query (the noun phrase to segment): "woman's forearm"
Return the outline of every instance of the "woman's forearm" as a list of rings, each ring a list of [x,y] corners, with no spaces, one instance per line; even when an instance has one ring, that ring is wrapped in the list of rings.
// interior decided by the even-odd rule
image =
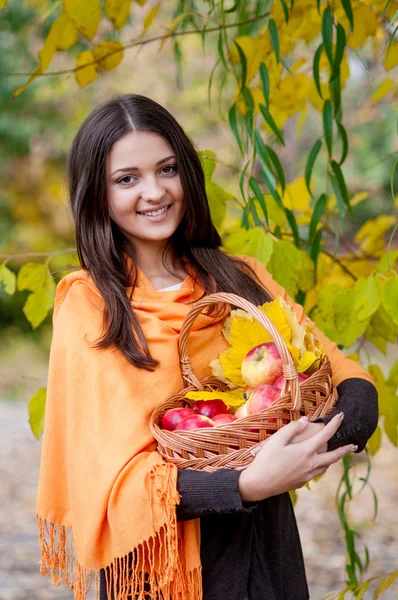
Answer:
[[[376,429],[378,421],[378,395],[375,386],[367,380],[360,378],[350,378],[341,382],[337,387],[339,398],[333,411],[325,417],[317,419],[313,422],[321,422],[327,423],[332,419],[334,415],[342,411],[344,412],[344,420],[340,428],[328,442],[328,451],[333,450],[337,448],[351,443],[359,446],[358,447],[357,453],[362,451],[365,447],[368,440]]]
[[[178,473],[177,488],[181,498],[180,503],[177,507],[177,520],[182,521],[214,514],[222,514],[245,513],[250,512],[256,505],[256,503],[243,504],[238,485],[238,481],[241,471],[233,469],[224,469],[213,472],[196,471],[191,469],[181,469]]]

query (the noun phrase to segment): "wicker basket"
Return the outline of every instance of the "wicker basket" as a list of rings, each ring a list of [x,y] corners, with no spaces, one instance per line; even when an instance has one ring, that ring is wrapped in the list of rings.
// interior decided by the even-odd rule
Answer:
[[[246,466],[254,459],[252,449],[289,421],[294,421],[305,415],[312,419],[329,414],[336,404],[337,392],[331,380],[332,373],[329,359],[325,357],[319,369],[299,385],[297,369],[282,337],[267,316],[253,304],[237,295],[226,293],[216,293],[205,297],[195,303],[184,321],[179,338],[179,351],[182,376],[188,386],[156,408],[151,417],[150,426],[153,434],[158,443],[158,451],[165,460],[175,464],[180,468],[189,468],[198,470],[213,471],[223,468],[237,468]],[[164,413],[171,408],[192,406],[193,402],[184,397],[188,391],[216,390],[225,392],[230,388],[215,377],[209,377],[201,381],[194,375],[187,351],[189,333],[195,320],[205,307],[218,302],[227,303],[243,309],[253,316],[270,334],[282,359],[285,382],[281,395],[269,408],[253,415],[239,419],[229,424],[194,430],[169,431],[161,429],[160,424]]]

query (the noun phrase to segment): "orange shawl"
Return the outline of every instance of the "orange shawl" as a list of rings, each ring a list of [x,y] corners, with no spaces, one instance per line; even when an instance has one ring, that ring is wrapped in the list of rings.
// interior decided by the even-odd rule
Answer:
[[[144,600],[144,580],[146,576],[153,594],[168,600],[202,600],[199,519],[176,523],[176,507],[180,499],[176,486],[177,470],[175,466],[164,463],[157,451],[149,427],[150,414],[157,405],[184,387],[180,372],[177,347],[178,335],[192,302],[200,297],[204,290],[189,276],[185,277],[181,290],[158,292],[141,270],[132,303],[148,343],[151,354],[161,362],[153,373],[133,367],[116,348],[94,349],[89,346],[102,335],[104,302],[90,275],[83,269],[65,276],[57,286],[53,320],[53,335],[50,352],[46,408],[37,503],[37,520],[40,541],[42,574],[50,573],[53,584],[59,585],[62,581],[72,589],[76,600],[84,600],[95,576],[97,599],[99,591],[99,570],[105,568],[108,597],[113,592],[116,600],[127,600],[128,595]],[[228,345],[222,335],[223,321],[201,315],[194,324],[190,336],[189,351],[195,373],[200,379],[210,374],[209,361]],[[371,378],[359,365],[347,359],[339,349],[319,333],[332,361],[336,384],[348,377]],[[257,260],[242,257],[253,266],[272,295],[286,295]],[[294,305],[299,317],[303,317],[302,307]]]

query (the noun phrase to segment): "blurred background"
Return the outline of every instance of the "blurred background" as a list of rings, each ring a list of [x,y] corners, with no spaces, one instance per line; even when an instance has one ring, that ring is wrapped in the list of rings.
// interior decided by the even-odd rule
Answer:
[[[74,248],[74,230],[67,203],[65,183],[65,162],[69,145],[81,122],[94,107],[116,94],[137,93],[149,96],[171,111],[195,142],[199,150],[209,149],[217,153],[218,162],[214,180],[231,194],[237,194],[241,158],[227,120],[225,97],[233,97],[234,85],[227,82],[220,98],[218,80],[208,102],[208,78],[214,62],[216,39],[208,35],[204,50],[199,35],[181,38],[182,61],[178,66],[169,41],[161,52],[156,43],[128,50],[121,64],[111,72],[101,74],[93,84],[80,88],[72,74],[39,78],[15,99],[12,92],[27,80],[26,76],[0,75],[0,255],[14,257],[7,266],[15,272],[29,260],[29,253],[54,252],[50,265],[56,280],[78,264],[74,252],[60,252]],[[46,386],[48,353],[51,339],[51,311],[39,328],[33,329],[22,311],[29,291],[17,291],[12,297],[0,289],[0,600],[71,599],[72,595],[67,588],[56,588],[39,573],[39,552],[35,519],[35,501],[41,446],[30,430],[27,404],[36,390]],[[397,115],[390,97],[364,104],[377,82],[379,65],[373,58],[371,43],[357,57],[353,51],[350,61],[350,74],[344,99],[345,124],[350,131],[350,155],[343,171],[351,194],[367,191],[366,198],[355,205],[350,234],[352,238],[367,219],[391,212],[390,176],[397,149],[393,123]],[[312,600],[320,600],[333,591],[344,588],[345,537],[335,510],[335,492],[341,473],[340,465],[336,465],[310,490],[300,490],[295,508],[302,541]],[[371,482],[378,492],[378,517],[373,521],[374,499],[367,488],[350,507],[350,515],[371,553],[371,562],[365,577],[396,570],[398,566],[398,522],[396,518],[396,500],[398,492],[397,450],[384,435],[382,449],[373,459]],[[37,11],[37,3],[13,0],[0,15],[0,73],[33,72],[37,65],[37,56],[49,27],[45,12]],[[301,175],[314,138],[297,134],[297,118],[291,118],[283,129],[288,142],[281,153],[289,181]],[[120,35],[123,43],[138,35],[147,8],[135,3],[129,28]],[[372,360],[386,370],[397,359],[396,346],[389,344],[385,355],[371,346]],[[151,33],[163,33],[172,18],[172,12],[164,2],[160,18]],[[73,54],[57,56],[56,70],[70,69],[74,64]],[[312,127],[321,129],[321,116],[310,106],[306,117]],[[366,459],[362,454],[354,457],[359,475],[366,472]],[[382,598],[398,598],[397,587],[384,593]],[[236,215],[232,203],[227,218],[234,219]]]

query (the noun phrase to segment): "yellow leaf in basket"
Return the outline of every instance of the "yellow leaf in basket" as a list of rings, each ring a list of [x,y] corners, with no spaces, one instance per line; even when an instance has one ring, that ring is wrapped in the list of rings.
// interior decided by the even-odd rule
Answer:
[[[245,400],[243,396],[244,389],[237,389],[226,392],[212,391],[196,391],[187,392],[186,398],[193,400],[208,400],[219,399],[223,401],[229,408],[236,408],[243,404],[244,404]]]
[[[273,301],[268,303],[266,303],[259,308],[268,316],[286,343],[291,341],[291,330],[289,326],[289,323],[284,310],[280,302],[281,298],[279,297]]]
[[[291,345],[301,350],[304,346],[304,339],[306,331],[305,326],[300,324],[295,313],[289,305],[280,297],[277,298],[283,311],[291,331],[291,336],[290,340]]]
[[[239,387],[245,386],[245,383],[242,377],[241,372],[241,366],[243,359],[246,354],[246,350],[240,347],[236,348],[232,347],[221,353],[219,357],[222,368],[226,379],[233,384]]]
[[[212,370],[212,374],[216,377],[221,381],[227,384],[231,383],[226,379],[223,368],[221,364],[220,358],[216,358],[211,361],[209,365],[210,366]]]
[[[316,360],[316,355],[312,352],[306,352],[303,356],[296,361],[295,360],[297,368],[297,369],[299,373],[304,373],[313,365]]]
[[[233,321],[231,328],[230,338],[229,343],[234,347],[240,347],[246,349],[245,354],[250,350],[256,346],[272,339],[267,330],[257,321],[253,319],[252,321],[241,317],[236,317]]]
[[[231,311],[230,316],[226,319],[225,324],[223,330],[223,334],[227,341],[230,342],[231,328],[233,322],[235,318],[239,316],[243,318],[245,318],[249,321],[253,321],[253,317],[245,311],[241,309],[236,309]]]

